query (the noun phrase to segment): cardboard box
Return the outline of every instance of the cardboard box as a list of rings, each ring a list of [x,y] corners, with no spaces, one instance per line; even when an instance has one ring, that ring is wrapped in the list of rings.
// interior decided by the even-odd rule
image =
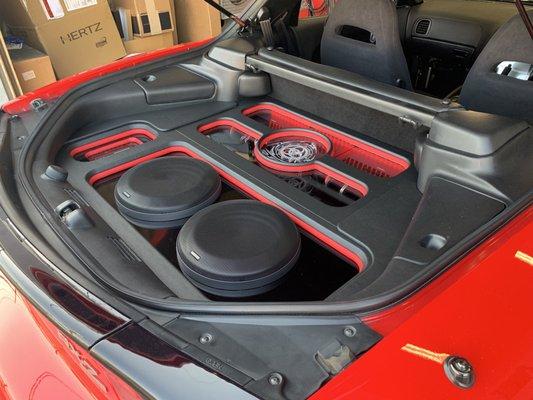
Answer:
[[[141,53],[154,50],[171,47],[174,45],[174,41],[172,32],[169,32],[158,35],[139,38],[135,38],[132,40],[124,41],[124,46],[128,54]]]
[[[114,0],[114,3],[117,8],[122,8],[130,10],[132,23],[133,35],[140,37],[152,36],[174,31],[175,27],[174,17],[170,0]]]
[[[125,51],[106,0],[0,0],[0,14],[10,27],[14,34],[25,38],[27,44],[45,53],[50,57],[57,76],[61,78],[95,67],[109,63],[124,56]]]
[[[14,69],[12,61],[5,43],[3,37],[1,30],[0,31],[0,83],[3,87],[7,95],[8,101],[22,95],[22,91],[17,78],[15,69]]]
[[[47,85],[56,81],[56,79],[50,59],[47,55],[37,50],[25,45],[22,49],[10,50],[9,52],[16,74],[19,83],[24,93],[30,92]]]
[[[134,39],[131,17],[131,10],[119,7],[113,10],[113,16],[117,25],[118,30],[121,37],[123,41],[128,41]]]
[[[176,12],[177,30],[179,41],[181,43],[198,41],[217,36],[221,33],[221,13],[206,3],[200,0],[174,0]]]

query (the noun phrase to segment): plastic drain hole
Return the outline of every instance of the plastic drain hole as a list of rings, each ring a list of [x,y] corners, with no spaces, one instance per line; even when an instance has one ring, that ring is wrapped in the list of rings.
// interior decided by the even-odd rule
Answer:
[[[447,241],[447,239],[440,235],[436,234],[429,234],[426,236],[419,242],[421,247],[431,250],[437,251],[441,249],[446,245]]]

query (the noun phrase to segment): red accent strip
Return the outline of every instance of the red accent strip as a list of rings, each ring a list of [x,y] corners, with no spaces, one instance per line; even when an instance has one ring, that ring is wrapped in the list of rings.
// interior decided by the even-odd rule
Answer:
[[[121,146],[128,143],[142,144],[143,143],[138,137],[143,137],[151,141],[156,139],[156,135],[148,130],[142,129],[132,129],[120,133],[96,140],[74,148],[70,152],[70,157],[75,157],[83,154],[86,158],[90,159],[90,157]]]
[[[233,176],[214,165],[212,165],[222,178],[245,193],[252,198],[275,207],[286,213],[300,228],[320,241],[325,245],[343,256],[355,264],[360,272],[364,269],[364,264],[359,256],[331,238],[287,211],[271,200],[258,193]],[[182,153],[193,158],[208,162],[192,150],[182,146],[172,146],[117,166],[104,171],[99,172],[91,176],[88,180],[89,184],[94,185],[103,179],[120,173],[144,162],[174,153]]]
[[[202,134],[209,135],[209,131],[213,130],[217,128],[222,128],[227,126],[237,130],[243,134],[253,139],[257,140],[263,137],[261,133],[250,128],[236,121],[229,119],[220,119],[204,125],[200,126],[198,129]]]
[[[187,52],[207,44],[214,39],[210,38],[201,41],[182,44],[167,48],[139,54],[128,56],[106,65],[87,70],[63,79],[26,94],[6,103],[2,106],[2,110],[11,115],[24,112],[31,110],[31,102],[37,98],[47,101],[60,97],[68,91],[82,84],[109,74],[152,61],[161,58]]]
[[[143,141],[136,137],[132,137],[128,138],[122,139],[112,143],[87,151],[84,155],[87,160],[94,160],[98,158],[102,158],[113,153],[123,149],[143,144]]]

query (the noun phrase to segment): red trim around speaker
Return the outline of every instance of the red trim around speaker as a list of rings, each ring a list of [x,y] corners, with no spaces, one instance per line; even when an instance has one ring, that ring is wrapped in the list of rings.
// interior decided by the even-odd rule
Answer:
[[[234,120],[230,119],[220,119],[203,125],[198,128],[199,132],[205,135],[209,135],[212,131],[218,128],[230,127],[238,131],[242,134],[252,139],[257,140],[263,137],[261,133],[250,128]]]
[[[145,129],[135,128],[81,145],[74,148],[69,152],[70,156],[77,159],[92,160],[109,155],[126,148],[140,145],[147,141],[154,141],[157,135]]]

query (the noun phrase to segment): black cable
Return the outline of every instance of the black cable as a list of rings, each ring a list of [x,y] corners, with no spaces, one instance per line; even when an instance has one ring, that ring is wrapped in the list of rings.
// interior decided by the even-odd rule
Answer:
[[[532,40],[533,40],[533,25],[530,19],[522,1],[523,0],[515,0],[515,4],[521,17]]]
[[[237,16],[232,13],[214,1],[212,0],[202,0],[211,6],[219,11],[226,16],[231,19],[238,24],[241,28],[245,28],[248,24]]]

